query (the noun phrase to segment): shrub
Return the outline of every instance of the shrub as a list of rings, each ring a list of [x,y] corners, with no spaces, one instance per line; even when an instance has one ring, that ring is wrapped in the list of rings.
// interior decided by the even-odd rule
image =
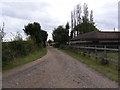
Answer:
[[[101,64],[104,65],[108,65],[109,63],[109,61],[107,59],[103,58],[101,60]]]
[[[57,43],[53,45],[53,47],[58,48],[60,47],[60,44],[57,44]]]
[[[13,60],[18,57],[24,57],[31,53],[37,51],[35,50],[39,50],[39,49],[36,44],[33,44],[35,43],[31,40],[25,41],[20,40],[16,41],[8,42],[3,42],[2,45],[2,60],[3,66],[7,64]]]
[[[61,44],[59,48],[64,49],[66,49],[66,46],[63,44]]]

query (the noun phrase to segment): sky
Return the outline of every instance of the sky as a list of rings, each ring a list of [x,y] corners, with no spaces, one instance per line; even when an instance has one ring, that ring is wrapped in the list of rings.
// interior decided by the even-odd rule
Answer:
[[[40,23],[42,29],[48,32],[48,39],[52,39],[52,32],[54,29],[55,28],[60,25],[64,25],[63,26],[68,22],[70,23],[71,19],[71,11],[74,10],[74,9],[77,4],[81,4],[82,7],[84,3],[87,3],[88,7],[88,11],[93,10],[93,15],[95,24],[98,29],[102,31],[114,31],[114,27],[117,31],[118,25],[118,1],[120,0],[0,0],[0,27],[2,27],[2,23],[4,22],[5,23],[5,27],[4,30],[6,34],[4,40],[10,40],[14,38],[17,31],[18,32],[22,34],[23,38],[26,38],[26,36],[23,31],[25,25],[26,25],[29,23],[37,22]]]

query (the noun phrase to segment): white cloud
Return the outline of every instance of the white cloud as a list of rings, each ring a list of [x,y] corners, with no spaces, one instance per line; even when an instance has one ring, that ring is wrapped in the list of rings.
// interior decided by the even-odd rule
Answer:
[[[59,25],[65,25],[67,21],[71,22],[70,18],[71,10],[73,10],[76,5],[76,4],[81,3],[82,6],[84,4],[82,3],[87,3],[89,8],[89,10],[93,10],[94,14],[94,19],[97,26],[100,30],[106,30],[104,29],[111,30],[115,27],[116,29],[118,25],[118,15],[117,17],[118,9],[117,11],[118,5],[118,0],[105,0],[101,1],[95,0],[18,0],[2,0],[2,1],[0,4],[0,8],[2,8],[2,10],[0,10],[0,14],[2,11],[3,19],[4,23],[5,21],[5,30],[7,33],[19,31],[23,34],[22,28],[23,30],[24,26],[25,25],[26,25],[30,22],[39,22],[42,28],[43,29],[48,31],[49,37],[49,38],[53,38],[51,34],[53,29]],[[10,35],[6,35],[6,38],[10,38]],[[1,22],[0,22],[1,25],[3,23]],[[1,16],[0,19],[2,19]]]

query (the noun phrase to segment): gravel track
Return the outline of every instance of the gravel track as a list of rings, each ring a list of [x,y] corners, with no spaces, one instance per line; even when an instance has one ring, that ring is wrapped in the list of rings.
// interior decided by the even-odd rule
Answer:
[[[116,82],[110,80],[106,77],[101,74],[90,68],[86,65],[82,63],[81,63],[73,58],[56,49],[52,47],[48,47],[48,52],[46,56],[42,57],[42,58],[24,65],[20,66],[10,70],[3,72],[3,88],[117,88],[118,86]]]

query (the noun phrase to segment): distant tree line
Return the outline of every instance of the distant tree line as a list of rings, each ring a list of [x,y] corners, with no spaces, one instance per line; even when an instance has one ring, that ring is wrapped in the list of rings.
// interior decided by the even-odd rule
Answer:
[[[70,37],[73,38],[79,35],[80,34],[81,34],[92,31],[97,31],[98,30],[95,25],[93,18],[93,12],[91,9],[90,14],[89,16],[88,6],[85,2],[84,4],[83,9],[83,17],[82,14],[82,8],[81,4],[78,4],[75,9],[71,12],[71,33]]]

